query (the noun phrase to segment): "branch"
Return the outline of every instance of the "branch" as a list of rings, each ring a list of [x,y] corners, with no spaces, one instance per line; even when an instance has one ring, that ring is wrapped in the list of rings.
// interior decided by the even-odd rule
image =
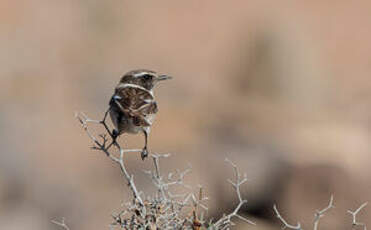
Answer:
[[[153,162],[155,169],[155,173],[153,174],[153,178],[157,183],[156,182],[159,191],[161,194],[163,199],[167,199],[167,197],[164,186],[163,180],[162,178],[160,169],[160,165],[159,161],[161,157],[166,158],[170,156],[169,154],[164,155],[152,154]]]
[[[356,218],[358,213],[366,206],[367,206],[368,202],[363,203],[357,210],[354,211],[348,210],[347,211],[348,213],[352,215],[352,229],[357,226],[363,226],[363,229],[365,230],[367,229],[365,224],[357,221]]]
[[[83,113],[76,113],[75,117],[76,117],[87,134],[89,138],[93,141],[94,145],[92,149],[101,151],[107,155],[111,160],[119,165],[121,170],[128,185],[132,192],[134,197],[139,203],[141,207],[144,207],[144,203],[138,191],[134,182],[133,175],[129,174],[126,168],[124,160],[124,154],[131,152],[142,152],[138,149],[133,149],[125,150],[117,143],[115,138],[109,128],[106,122],[107,115],[109,111],[108,109],[105,114],[103,119],[99,121],[97,120],[93,120],[89,118]],[[89,128],[89,123],[97,124],[103,125],[106,131],[111,138],[111,143],[107,145],[108,141],[107,134],[99,134],[100,140],[95,136],[92,133]],[[113,144],[117,148],[119,152],[119,156],[115,156],[111,150],[110,152],[110,148]]]
[[[318,230],[319,221],[324,215],[327,211],[334,207],[333,202],[333,195],[331,195],[329,203],[325,208],[321,210],[317,210],[314,215],[315,215],[314,224],[313,230]],[[292,229],[298,230],[302,230],[302,228],[300,222],[297,223],[297,225],[293,225],[288,223],[281,215],[278,210],[276,205],[274,205],[273,208],[275,212],[276,216],[283,224],[283,229],[287,228]]]
[[[326,211],[327,212],[330,209],[334,207],[333,202],[333,195],[331,195],[330,200],[328,206],[323,209],[319,211],[317,210],[315,214],[314,225],[314,230],[317,230],[318,228],[320,217],[321,219],[324,215]]]
[[[51,220],[52,223],[57,225],[60,226],[66,230],[70,230],[70,228],[66,225],[65,221],[65,217],[64,219],[63,217],[61,222],[55,220]]]
[[[296,226],[294,225],[289,224],[280,214],[275,204],[273,207],[273,208],[275,212],[277,218],[281,220],[280,221],[285,225],[281,228],[283,229],[290,228],[288,229],[302,230],[301,226],[302,225],[298,222]]]
[[[214,224],[214,228],[218,229],[222,229],[229,228],[229,226],[234,225],[234,224],[231,219],[235,217],[248,223],[253,225],[257,225],[252,221],[247,219],[238,214],[238,213],[243,205],[248,202],[246,201],[248,200],[243,200],[241,194],[240,189],[241,185],[245,183],[247,181],[247,177],[245,173],[242,178],[237,166],[231,161],[227,158],[224,160],[228,163],[233,167],[235,175],[235,181],[228,179],[228,181],[236,191],[239,201],[239,205],[235,208],[233,212],[228,215],[224,216],[220,219]]]

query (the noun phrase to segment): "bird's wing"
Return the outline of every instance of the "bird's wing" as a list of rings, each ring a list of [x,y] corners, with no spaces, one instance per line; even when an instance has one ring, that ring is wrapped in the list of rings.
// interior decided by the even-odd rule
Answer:
[[[140,109],[142,107],[154,101],[154,98],[151,92],[139,86],[129,84],[125,84],[122,86],[118,86],[115,91],[116,101],[121,105],[124,110],[136,111]]]
[[[155,115],[158,110],[156,101],[152,101],[152,102],[143,106],[136,112],[133,121],[134,119],[134,124],[137,126],[151,126],[154,118],[154,113]]]
[[[117,87],[115,92],[116,100],[115,98],[116,103],[122,112],[133,118],[135,125],[140,126],[149,126],[150,124],[146,119],[147,114],[153,114],[157,112],[157,105],[151,92],[139,86],[126,84],[122,86]]]

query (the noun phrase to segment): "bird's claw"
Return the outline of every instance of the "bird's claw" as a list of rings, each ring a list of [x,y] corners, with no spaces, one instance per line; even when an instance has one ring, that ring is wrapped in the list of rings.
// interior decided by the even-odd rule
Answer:
[[[115,141],[116,139],[119,135],[119,132],[115,129],[113,129],[112,132],[112,136]]]
[[[148,158],[148,152],[147,148],[143,148],[142,152],[141,153],[141,157],[143,161],[147,156]]]

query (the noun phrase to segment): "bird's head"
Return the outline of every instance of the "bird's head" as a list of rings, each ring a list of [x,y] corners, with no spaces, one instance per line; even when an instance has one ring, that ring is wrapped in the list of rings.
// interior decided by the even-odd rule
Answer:
[[[127,73],[121,78],[120,83],[135,84],[140,86],[148,90],[152,90],[155,85],[159,82],[165,80],[171,79],[172,77],[165,75],[161,75],[156,73],[156,72],[149,70],[139,69],[141,70],[134,70]]]

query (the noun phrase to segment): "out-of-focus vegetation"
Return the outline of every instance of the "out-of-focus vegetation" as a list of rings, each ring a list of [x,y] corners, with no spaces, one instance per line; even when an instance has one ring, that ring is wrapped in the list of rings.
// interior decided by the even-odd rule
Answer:
[[[218,202],[209,204],[211,216],[219,216],[232,210],[237,202],[232,189],[225,183],[226,175],[223,159],[227,157],[238,164],[249,177],[249,185],[241,191],[249,202],[245,210],[262,229],[277,229],[277,221],[272,210],[273,203],[277,203],[288,221],[301,220],[302,225],[311,224],[313,212],[327,202],[332,193],[338,201],[337,206],[320,223],[328,229],[347,229],[350,223],[348,209],[355,210],[362,202],[370,200],[371,185],[369,164],[370,144],[370,58],[371,18],[369,1],[312,1],[308,2],[268,1],[236,1],[232,2],[200,1],[76,1],[21,0],[2,2],[0,18],[0,57],[2,65],[0,69],[0,110],[0,142],[2,149],[0,156],[0,229],[52,229],[51,219],[65,217],[72,229],[104,229],[111,220],[112,207],[118,207],[117,200],[125,201],[128,195],[116,168],[102,156],[94,154],[87,147],[89,141],[81,131],[74,117],[75,111],[84,111],[92,117],[101,117],[119,77],[130,69],[147,68],[165,72],[175,77],[173,81],[161,86],[156,93],[160,113],[149,137],[152,151],[177,153],[162,170],[169,171],[189,161],[193,167],[193,175],[187,183],[205,186],[207,195]],[[139,160],[139,156],[130,155],[128,167],[136,176],[137,186],[147,190],[148,180],[142,169],[150,167],[150,163]],[[125,136],[120,138],[121,144],[131,148],[142,146],[142,138],[138,136]],[[366,224],[370,224],[371,212],[366,210],[358,215]]]

